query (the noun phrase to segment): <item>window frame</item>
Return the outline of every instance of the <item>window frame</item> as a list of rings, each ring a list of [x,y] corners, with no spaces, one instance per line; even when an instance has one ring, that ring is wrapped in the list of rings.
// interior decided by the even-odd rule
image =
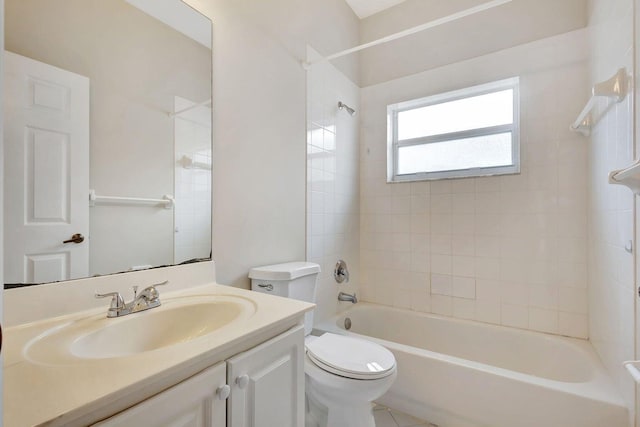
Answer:
[[[387,106],[387,183],[399,182],[422,181],[515,174],[520,173],[520,110],[519,77],[510,78],[452,91],[394,104]],[[465,130],[421,137],[398,141],[398,114],[406,111],[502,91],[513,89],[513,120],[511,124]],[[512,157],[512,164],[507,166],[485,167],[429,172],[420,172],[408,174],[398,174],[398,153],[400,148],[491,135],[503,134],[501,133],[511,133]]]

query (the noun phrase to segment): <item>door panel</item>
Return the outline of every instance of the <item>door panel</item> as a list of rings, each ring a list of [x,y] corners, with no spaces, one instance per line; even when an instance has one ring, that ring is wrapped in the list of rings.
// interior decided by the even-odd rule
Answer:
[[[26,188],[27,212],[26,224],[31,225],[35,223],[46,224],[51,224],[55,223],[66,224],[70,223],[69,213],[70,203],[68,190],[70,185],[69,154],[69,135],[50,131],[26,128],[26,145],[25,149],[27,168],[27,184]]]
[[[89,276],[89,209],[88,202],[89,178],[89,79],[79,75],[9,52],[5,52],[4,97],[5,125],[4,129],[5,217],[5,246],[4,251],[5,283],[48,282]],[[78,232],[87,238],[81,243],[62,243]]]

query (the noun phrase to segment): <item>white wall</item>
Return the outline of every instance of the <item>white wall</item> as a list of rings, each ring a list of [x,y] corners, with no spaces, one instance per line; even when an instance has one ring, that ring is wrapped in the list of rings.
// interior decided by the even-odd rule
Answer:
[[[583,106],[588,96],[586,31],[579,30],[365,88],[361,91],[361,292],[365,300],[419,311],[583,338],[587,338],[587,196],[587,141],[569,130],[569,125]],[[386,105],[506,78],[520,75],[522,174],[508,176],[391,184],[386,183]]]
[[[622,361],[634,358],[634,299],[634,255],[629,254],[623,249],[629,240],[634,240],[634,197],[628,188],[608,184],[607,178],[610,171],[623,168],[631,164],[634,158],[633,111],[633,96],[628,96],[625,100],[606,111],[610,103],[604,99],[599,102],[595,111],[596,117],[601,117],[594,129],[589,143],[589,287],[590,339],[605,365],[622,391],[631,413],[634,407],[634,383],[622,367]],[[594,83],[609,79],[621,66],[634,73],[633,0],[592,0],[590,4],[589,28],[590,32],[590,86]]]
[[[390,43],[363,51],[361,55],[361,85],[366,86],[379,83],[453,63],[585,27],[586,23],[586,0],[514,0],[508,4]],[[361,21],[361,42],[366,42],[434,20],[486,2],[486,0],[410,0]]]
[[[331,64],[323,62],[313,66],[307,73],[307,130],[307,257],[309,261],[318,263],[322,269],[317,286],[317,296],[316,321],[332,316],[339,310],[348,307],[352,303],[338,302],[337,296],[340,291],[351,293],[358,291],[360,257],[359,220],[359,113],[352,117],[344,110],[338,110],[338,101],[342,102],[359,111],[359,88]],[[348,283],[337,284],[333,276],[336,263],[341,259],[347,263],[350,279]],[[318,54],[310,48],[310,61]]]
[[[219,283],[248,287],[247,272],[253,266],[305,259],[306,157],[306,72],[299,63],[306,58],[306,46],[308,42],[324,54],[355,45],[358,39],[358,20],[343,0],[312,2],[304,0],[190,0],[189,3],[209,16],[214,21],[214,207],[213,256],[218,266]],[[337,65],[349,76],[357,76],[356,59],[350,58]]]

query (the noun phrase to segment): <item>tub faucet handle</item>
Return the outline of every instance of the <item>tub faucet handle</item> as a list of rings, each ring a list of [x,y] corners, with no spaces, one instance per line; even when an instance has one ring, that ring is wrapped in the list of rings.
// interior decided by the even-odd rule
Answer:
[[[345,261],[343,260],[339,260],[336,265],[335,267],[334,274],[334,278],[338,284],[349,281],[349,273],[347,265]]]

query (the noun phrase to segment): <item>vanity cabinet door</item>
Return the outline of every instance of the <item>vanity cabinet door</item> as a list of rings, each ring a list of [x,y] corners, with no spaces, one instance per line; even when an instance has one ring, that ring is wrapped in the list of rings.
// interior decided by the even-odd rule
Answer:
[[[219,394],[218,389],[226,386],[226,364],[222,362],[145,401],[101,422],[93,425],[93,427],[125,427],[142,426],[165,427],[224,427],[226,423],[226,402],[224,392]]]
[[[304,423],[304,327],[296,327],[246,352],[240,354],[228,360],[227,365],[228,383],[231,387],[231,395],[228,401],[228,427],[302,427]]]

